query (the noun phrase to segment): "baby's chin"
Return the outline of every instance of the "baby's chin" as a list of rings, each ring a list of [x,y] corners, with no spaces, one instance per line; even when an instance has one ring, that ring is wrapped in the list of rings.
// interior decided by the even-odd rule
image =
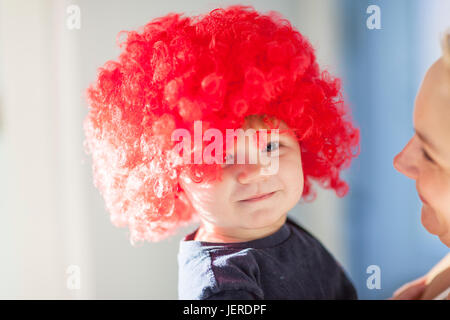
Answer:
[[[443,222],[439,220],[438,213],[432,208],[428,204],[423,204],[421,211],[421,220],[422,224],[427,231],[432,234],[447,239],[448,241],[450,236],[448,231],[448,226],[443,223]],[[450,244],[446,243],[447,247]]]
[[[280,219],[282,219],[286,214],[279,212],[275,210],[259,209],[261,210],[257,210],[250,212],[252,213],[248,212],[239,218],[241,225],[243,225],[248,229],[256,229],[269,228],[280,223]]]

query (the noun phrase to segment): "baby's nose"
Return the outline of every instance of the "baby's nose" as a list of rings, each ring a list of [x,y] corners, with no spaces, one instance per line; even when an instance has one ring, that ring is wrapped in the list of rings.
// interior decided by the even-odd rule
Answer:
[[[243,167],[242,171],[238,174],[238,181],[243,184],[247,184],[259,182],[264,181],[268,179],[268,175],[264,175],[263,172],[263,165],[262,167],[259,163],[257,164],[246,164],[241,167]]]

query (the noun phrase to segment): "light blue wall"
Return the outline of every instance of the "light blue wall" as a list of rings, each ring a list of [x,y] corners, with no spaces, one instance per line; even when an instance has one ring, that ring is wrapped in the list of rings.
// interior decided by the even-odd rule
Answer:
[[[362,299],[382,299],[390,297],[399,286],[423,274],[449,251],[435,236],[427,233],[420,223],[420,202],[416,193],[414,182],[397,172],[393,167],[393,158],[404,146],[413,134],[412,117],[415,97],[425,70],[433,61],[423,60],[426,49],[420,41],[421,37],[436,37],[435,42],[440,41],[436,34],[427,34],[423,23],[433,14],[432,5],[425,7],[418,1],[403,0],[387,1],[343,0],[340,9],[342,25],[342,55],[344,67],[344,87],[355,118],[361,129],[361,154],[353,164],[350,174],[351,192],[348,198],[349,210],[346,223],[348,230],[347,239],[350,255],[350,274]],[[366,27],[367,7],[373,3],[381,8],[381,30],[370,30]],[[366,269],[369,265],[378,265],[381,269],[381,290],[369,290],[366,285],[367,276]]]

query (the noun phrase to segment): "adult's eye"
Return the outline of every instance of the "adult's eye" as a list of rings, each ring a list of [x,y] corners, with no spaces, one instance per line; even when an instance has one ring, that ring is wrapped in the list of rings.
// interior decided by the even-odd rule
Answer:
[[[425,149],[422,148],[422,152],[425,159],[428,161],[432,163],[434,163],[434,161],[425,150]]]

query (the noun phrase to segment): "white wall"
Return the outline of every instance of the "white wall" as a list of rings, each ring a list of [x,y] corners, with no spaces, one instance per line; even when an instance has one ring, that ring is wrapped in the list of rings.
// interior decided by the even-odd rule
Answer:
[[[69,138],[61,135],[58,92],[57,87],[57,52],[54,47],[54,31],[52,27],[53,2],[48,1],[0,1],[0,10],[2,89],[2,115],[3,120],[2,135],[3,144],[2,157],[2,185],[3,189],[2,198],[1,226],[2,232],[1,253],[6,252],[7,256],[2,259],[2,284],[0,291],[1,297],[34,298],[71,297],[65,289],[65,267],[67,263],[67,240],[64,222],[69,211],[68,203],[61,203],[65,192],[69,192],[68,185],[63,183],[60,175],[63,166],[61,144]]]

